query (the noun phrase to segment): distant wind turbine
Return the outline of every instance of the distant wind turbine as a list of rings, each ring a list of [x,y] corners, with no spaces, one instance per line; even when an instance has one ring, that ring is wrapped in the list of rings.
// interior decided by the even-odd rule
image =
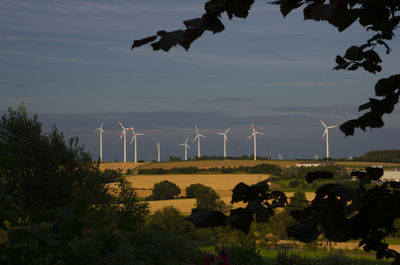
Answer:
[[[179,146],[184,146],[185,154],[184,160],[186,161],[187,159],[187,149],[189,148],[190,149],[189,145],[187,144],[188,140],[188,139],[187,137],[185,143],[179,144]]]
[[[197,125],[196,126],[196,135],[193,141],[194,142],[195,142],[197,138],[198,144],[198,151],[197,149],[198,153],[198,158],[200,158],[200,137],[204,137],[206,136],[202,135],[199,133]]]
[[[259,135],[264,135],[263,133],[259,132],[256,131],[253,124],[251,125],[252,129],[252,132],[250,136],[249,135],[248,139],[251,139],[251,137],[254,137],[254,160],[256,160],[256,137],[257,133]]]
[[[122,138],[123,136],[124,138],[124,163],[126,163],[126,132],[127,130],[119,120],[118,122],[122,129],[122,132],[120,136],[120,142]]]
[[[228,140],[227,135],[227,134],[230,129],[229,127],[225,132],[221,133],[217,133],[217,134],[225,136],[224,137],[224,158],[226,158],[226,144]]]
[[[130,142],[131,145],[134,140],[134,161],[136,164],[138,160],[137,159],[137,136],[144,135],[143,133],[136,133],[132,125],[130,125],[132,126],[128,129],[131,130],[133,134],[132,138]]]
[[[157,139],[157,161],[160,162],[160,143]]]
[[[332,126],[328,126],[321,120],[320,120],[322,124],[325,128],[325,130],[323,134],[322,138],[324,138],[326,134],[326,158],[329,158],[329,133],[328,131],[329,129],[337,127],[337,125]]]
[[[99,154],[99,159],[101,163],[102,161],[102,134],[106,132],[103,129],[103,124],[105,123],[102,123],[100,127],[95,129],[96,130],[100,131],[99,132],[100,137],[99,135],[100,140],[99,138],[100,145],[98,146],[100,146],[99,149],[100,147]]]

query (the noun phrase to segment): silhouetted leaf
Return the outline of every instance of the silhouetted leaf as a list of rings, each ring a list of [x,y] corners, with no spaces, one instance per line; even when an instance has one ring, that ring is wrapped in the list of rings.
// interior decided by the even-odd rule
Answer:
[[[187,219],[188,220],[198,227],[210,227],[223,226],[226,224],[227,216],[226,216],[222,213],[218,211],[212,211],[205,209],[201,209],[195,208],[197,209],[192,209],[192,213],[191,214]]]
[[[165,34],[163,33],[158,35],[162,36],[160,40],[158,42],[151,44],[154,50],[158,50],[160,49],[167,52],[168,51],[173,47],[177,45],[177,44],[185,41],[185,33],[182,29],[177,31],[169,32]]]
[[[368,167],[367,166],[366,171],[368,175],[368,178],[371,180],[378,180],[383,176],[384,172],[383,168],[373,167]]]
[[[200,29],[189,29],[185,31],[184,37],[184,41],[179,42],[179,44],[187,50],[189,49],[193,41],[200,37],[203,34],[204,30]]]
[[[203,22],[204,26],[204,29],[207,30],[212,31],[215,35],[215,33],[222,32],[225,28],[223,24],[219,18],[215,15],[206,13],[202,17]]]
[[[330,19],[336,14],[337,8],[334,4],[327,4],[321,5],[315,4],[317,5],[309,5],[309,10],[306,11],[306,7],[304,10],[304,18],[307,19],[312,19],[317,21],[324,20],[328,20]]]
[[[363,51],[360,47],[356,46],[350,46],[352,47],[348,48],[346,52],[344,57],[347,59],[355,61],[359,61],[363,59]]]
[[[301,6],[304,2],[301,0],[281,0],[277,1],[271,2],[271,4],[275,4],[280,5],[280,10],[283,16],[285,17],[293,10]]]
[[[157,39],[157,36],[152,36],[139,40],[135,40],[132,45],[131,48],[132,49],[136,48],[134,47],[139,47],[146,44],[151,42]]]
[[[307,243],[311,242],[317,239],[319,232],[315,226],[311,224],[302,224],[298,225],[288,226],[286,230],[289,237],[292,237],[297,240],[302,242]]]
[[[346,135],[344,136],[354,135],[354,131],[356,127],[359,127],[357,118],[352,120],[346,121],[346,122],[339,126],[340,130]]]
[[[312,183],[314,181],[318,179],[330,179],[334,177],[333,173],[329,172],[321,171],[316,171],[314,172],[308,172],[305,178],[305,179],[308,183]]]
[[[184,21],[183,20],[184,25],[188,28],[186,29],[202,29],[200,30],[204,29],[203,20],[200,18],[195,18],[197,19],[192,19]]]
[[[364,51],[363,57],[375,63],[381,63],[382,61],[379,55],[373,50],[369,50],[365,52]]]
[[[264,207],[260,202],[254,201],[250,203],[249,202],[249,207],[253,214],[255,214],[256,220],[258,222],[268,222],[270,217],[271,217],[275,214],[274,213],[273,209],[268,207]]]
[[[242,201],[247,201],[247,198],[250,188],[251,187],[241,181],[240,183],[236,185],[232,191],[232,196],[231,203],[234,203]]]
[[[227,224],[232,227],[232,228],[237,229],[247,234],[249,231],[251,223],[253,220],[253,214],[251,210],[246,208],[237,208],[239,209],[230,210],[230,216],[227,217],[226,224]]]

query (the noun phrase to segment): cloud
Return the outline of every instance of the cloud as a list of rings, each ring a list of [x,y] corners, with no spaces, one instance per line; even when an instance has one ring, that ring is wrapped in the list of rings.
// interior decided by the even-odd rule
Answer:
[[[16,82],[8,80],[0,80],[0,84],[3,84],[10,87],[17,88],[28,88],[32,87],[32,85],[23,83]]]

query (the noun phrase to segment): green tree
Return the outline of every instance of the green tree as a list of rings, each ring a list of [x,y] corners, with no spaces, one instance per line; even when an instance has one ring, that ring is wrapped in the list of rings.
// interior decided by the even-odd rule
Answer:
[[[199,183],[195,184],[192,184],[185,189],[186,196],[189,198],[196,198],[196,207],[199,208],[208,209],[210,210],[221,209],[225,206],[225,204],[221,199],[218,193],[210,187],[204,185]]]
[[[155,183],[152,192],[151,199],[156,200],[164,200],[171,199],[175,198],[180,195],[181,191],[181,189],[174,183],[167,180],[157,183]]]
[[[87,204],[88,209],[96,209],[105,203],[111,201],[111,195],[107,193],[106,183],[111,180],[100,174],[97,167],[89,153],[84,152],[82,147],[78,145],[78,138],[71,138],[67,142],[62,134],[54,126],[49,134],[43,134],[37,115],[30,116],[22,103],[17,109],[9,108],[6,114],[1,117],[0,126],[0,153],[2,157],[6,157],[13,163],[7,163],[0,172],[0,191],[8,196],[16,206],[20,208],[26,214],[42,212],[59,207],[72,207],[81,202],[90,201],[91,205]]]
[[[317,0],[278,0],[271,3],[280,5],[280,10],[283,16],[287,16],[293,10],[304,6],[303,12],[305,20],[326,21],[340,31],[344,31],[356,21],[364,28],[373,34],[371,38],[361,45],[354,45],[347,49],[344,55],[336,57],[336,66],[332,69],[353,71],[360,68],[374,74],[382,70],[381,64],[382,60],[376,51],[382,46],[387,55],[392,51],[387,42],[393,39],[395,31],[399,29],[400,17],[400,0],[381,1],[371,0],[343,0],[339,1]],[[230,20],[234,17],[246,18],[255,0],[231,0],[227,1],[217,0],[209,0],[204,5],[205,12],[202,17],[183,21],[187,29],[168,32],[160,31],[155,35],[139,40],[134,40],[131,49],[150,43],[155,51],[159,50],[168,51],[174,46],[179,45],[188,50],[194,40],[202,36],[205,31],[210,31],[214,33],[222,32],[225,28],[221,20],[221,15],[225,13]],[[375,94],[381,99],[371,98],[367,103],[360,106],[359,110],[370,110],[357,119],[350,120],[341,125],[340,129],[347,135],[353,135],[356,127],[365,131],[367,127],[378,128],[383,126],[382,116],[393,111],[399,100],[400,92],[400,74],[378,80],[375,86]]]
[[[171,233],[183,235],[189,233],[194,229],[193,224],[185,220],[185,216],[181,212],[181,211],[173,206],[166,206],[156,211],[148,217],[148,221],[151,226],[156,229],[171,232]]]
[[[211,210],[221,210],[225,205],[225,204],[221,199],[218,193],[210,187],[205,186],[204,188],[199,189],[196,193],[196,207],[199,208]]]

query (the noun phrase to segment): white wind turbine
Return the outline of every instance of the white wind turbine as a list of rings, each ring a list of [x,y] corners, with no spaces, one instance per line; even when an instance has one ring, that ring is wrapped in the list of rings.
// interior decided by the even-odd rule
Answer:
[[[160,143],[157,139],[157,161],[160,162]]]
[[[193,144],[196,140],[197,138],[198,144],[198,151],[197,149],[198,153],[198,158],[200,158],[200,137],[204,137],[206,136],[202,135],[199,133],[197,125],[196,126],[196,135],[193,141]]]
[[[252,132],[250,136],[249,135],[248,139],[251,139],[251,137],[254,137],[254,160],[256,160],[256,137],[257,133],[259,135],[264,135],[263,133],[259,132],[256,131],[253,124],[251,125],[252,129]]]
[[[122,137],[124,137],[124,164],[126,161],[126,132],[127,130],[119,120],[118,122],[122,129],[122,132],[120,136],[120,140],[121,142]]]
[[[229,127],[225,132],[221,133],[217,133],[217,134],[225,136],[224,137],[224,158],[226,158],[226,144],[228,140],[227,135],[227,134],[230,129]]]
[[[188,140],[188,139],[187,137],[185,143],[179,144],[179,146],[184,146],[185,154],[184,160],[186,161],[187,159],[187,149],[189,148],[190,149],[189,145],[187,144]]]
[[[135,163],[137,163],[137,136],[144,135],[143,133],[136,133],[132,125],[130,125],[132,126],[128,129],[132,131],[133,135],[133,136],[130,143],[131,145],[134,140],[134,154],[135,158],[134,159]]]
[[[100,127],[95,129],[96,130],[100,131],[99,132],[100,137],[99,142],[100,140],[100,144],[99,159],[101,163],[102,161],[102,134],[106,132],[103,129],[103,124],[105,123],[102,123]]]
[[[337,127],[337,125],[332,126],[328,126],[321,120],[320,120],[322,124],[325,128],[325,130],[323,134],[322,138],[324,138],[326,134],[326,158],[329,158],[329,133],[328,131],[329,129]]]

